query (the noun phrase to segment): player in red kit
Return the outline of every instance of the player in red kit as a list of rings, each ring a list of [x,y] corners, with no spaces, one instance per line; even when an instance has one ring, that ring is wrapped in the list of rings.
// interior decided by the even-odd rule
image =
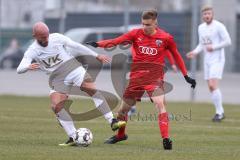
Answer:
[[[169,51],[170,51],[176,63],[183,75],[186,81],[191,84],[192,89],[196,87],[196,81],[188,76],[186,68],[183,60],[180,54],[177,49],[176,44],[173,37],[168,33],[157,27],[157,12],[154,10],[150,10],[148,11],[144,11],[142,15],[142,28],[134,29],[127,33],[114,39],[104,40],[97,42],[87,42],[87,44],[96,47],[109,48],[121,44],[131,43],[132,45],[131,49],[132,53],[132,60],[130,76],[130,80],[128,85],[125,90],[122,103],[120,108],[118,111],[118,119],[127,121],[127,114],[131,107],[131,106],[135,105],[137,100],[141,99],[141,98],[145,91],[147,92],[151,100],[155,105],[158,111],[158,122],[160,130],[161,135],[163,139],[163,145],[164,149],[168,150],[172,150],[172,141],[169,136],[169,123],[168,114],[166,110],[165,103],[163,82],[164,76],[164,58]],[[127,139],[128,137],[125,132],[125,127],[119,129],[117,134],[108,139],[105,143],[109,144],[113,144]]]

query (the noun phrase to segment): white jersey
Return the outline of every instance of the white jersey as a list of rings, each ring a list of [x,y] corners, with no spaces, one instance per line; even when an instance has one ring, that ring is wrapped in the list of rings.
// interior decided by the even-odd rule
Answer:
[[[24,56],[22,60],[17,69],[17,73],[23,73],[27,71],[29,66],[33,60],[34,60],[39,63],[40,63],[40,69],[44,71],[48,74],[52,73],[55,70],[62,64],[70,59],[74,58],[66,49],[66,47],[68,47],[75,50],[79,53],[85,54],[92,55],[96,57],[97,53],[88,48],[81,44],[77,43],[73,41],[69,38],[61,34],[57,33],[54,33],[49,35],[48,46],[44,47],[40,46],[36,40],[33,43],[27,50],[24,54]]]
[[[231,44],[231,40],[229,35],[224,25],[218,21],[214,20],[211,23],[211,24],[204,23],[200,24],[198,29],[199,43],[197,47],[195,48],[193,52],[197,54],[203,51],[204,53],[204,63],[206,64],[210,64],[218,62],[224,63],[225,62],[225,58],[224,47],[228,46]],[[207,45],[212,45],[213,49],[213,51],[212,52],[208,52],[206,48]]]

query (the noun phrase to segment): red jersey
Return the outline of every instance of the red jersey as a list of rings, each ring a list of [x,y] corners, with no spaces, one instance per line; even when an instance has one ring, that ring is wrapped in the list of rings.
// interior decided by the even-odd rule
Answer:
[[[171,65],[174,65],[175,63],[174,59],[171,53],[172,52],[166,51],[166,57]]]
[[[183,60],[178,50],[175,42],[173,36],[157,27],[155,34],[151,35],[146,35],[143,30],[144,29],[134,29],[129,32],[122,35],[114,39],[104,40],[97,42],[99,47],[106,48],[110,48],[117,45],[122,44],[131,43],[132,45],[132,49],[131,47],[132,52],[133,64],[136,63],[145,63],[143,62],[152,63],[156,63],[164,65],[164,57],[169,55],[167,55],[169,50],[170,51],[176,63],[184,76],[187,75],[187,71]]]

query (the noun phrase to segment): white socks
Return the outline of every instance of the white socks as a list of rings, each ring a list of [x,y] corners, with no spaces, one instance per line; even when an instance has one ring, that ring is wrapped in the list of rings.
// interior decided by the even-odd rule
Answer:
[[[57,116],[57,118],[60,124],[63,128],[69,137],[72,137],[74,140],[76,137],[76,129],[75,127],[72,119],[68,112],[63,108],[56,114]],[[100,92],[96,92],[92,97],[96,107],[104,116],[107,121],[111,124],[114,117],[112,112],[107,103],[105,99],[101,94]]]
[[[76,129],[75,127],[72,119],[68,112],[63,108],[56,114],[57,116],[57,118],[60,124],[63,128],[69,137],[72,137],[74,140],[76,137]],[[114,117],[112,112],[107,103],[105,98],[102,96],[100,92],[96,92],[92,97],[96,107],[104,116],[107,121],[111,124]]]
[[[128,114],[129,117],[136,112],[136,105],[133,105],[129,111]]]
[[[98,90],[92,97],[96,107],[104,116],[104,117],[110,124],[112,123],[112,119],[114,118],[113,114],[110,108],[109,107],[108,102],[107,104],[106,100]]]
[[[76,137],[76,133],[75,135],[76,129],[75,127],[72,119],[68,112],[63,108],[62,107],[61,111],[56,114],[57,116],[57,118],[59,122],[69,137],[72,137],[74,140]]]
[[[219,114],[220,115],[224,113],[224,111],[222,103],[222,95],[220,89],[218,89],[214,90],[211,94],[212,100],[215,106],[216,110],[216,114]]]

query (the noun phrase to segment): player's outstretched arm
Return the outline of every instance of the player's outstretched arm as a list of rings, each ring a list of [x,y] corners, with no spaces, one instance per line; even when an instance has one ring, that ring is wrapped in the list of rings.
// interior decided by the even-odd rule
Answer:
[[[71,48],[77,51],[77,53],[82,54],[86,54],[96,57],[96,59],[100,61],[102,63],[109,63],[111,59],[108,56],[96,53],[96,52],[85,46],[80,43],[78,43],[63,35],[59,34],[59,36],[63,41],[63,42],[66,46]]]
[[[172,35],[169,39],[168,44],[168,48],[171,52],[174,58],[176,63],[180,69],[187,83],[191,84],[191,87],[194,89],[196,87],[196,83],[195,79],[192,79],[192,78],[188,76],[186,67],[184,62],[179,52],[178,51],[177,46],[176,48],[176,43],[175,43],[173,38]]]
[[[113,39],[103,40],[97,42],[93,41],[86,42],[86,44],[87,44],[93,47],[98,48],[96,47],[106,48],[110,48],[116,46],[120,44],[125,44],[123,45],[129,44],[131,43],[133,39],[135,34],[136,34],[134,30],[133,30],[118,37]]]
[[[90,55],[95,57],[99,56],[97,55],[99,54],[89,48],[85,46],[80,43],[74,41],[68,37],[61,34],[58,34],[59,38],[65,46],[66,46],[74,50],[79,54],[84,55],[84,54],[87,55],[85,54]]]

